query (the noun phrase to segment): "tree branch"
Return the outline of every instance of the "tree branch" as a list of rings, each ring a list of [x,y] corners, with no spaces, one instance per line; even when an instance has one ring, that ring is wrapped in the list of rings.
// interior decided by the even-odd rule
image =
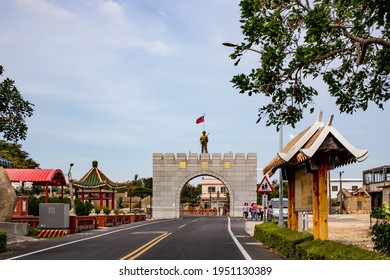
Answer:
[[[297,5],[301,7],[307,11],[311,10],[310,5],[308,0],[306,0],[306,6],[303,4],[302,4],[300,0],[297,0],[295,1]]]
[[[330,27],[335,28],[341,29],[343,32],[344,36],[354,41],[355,41],[355,45],[357,58],[357,65],[361,65],[363,62],[366,54],[367,46],[372,44],[379,45],[380,45],[386,48],[390,48],[390,41],[387,41],[381,38],[374,37],[364,38],[355,35],[348,32],[347,28],[345,25],[339,24],[330,24]]]
[[[387,41],[381,38],[373,37],[365,38],[359,37],[353,34],[349,33],[346,26],[341,24],[330,24],[330,27],[334,28],[338,28],[343,30],[343,34],[348,38],[356,42],[358,42],[364,45],[374,44],[378,44],[384,47],[389,48],[390,48],[390,41]]]
[[[341,48],[325,55],[314,60],[317,62],[324,60],[325,60],[336,55],[340,53],[348,52],[349,51],[353,51],[351,50],[355,49],[355,45],[354,47],[346,48]]]

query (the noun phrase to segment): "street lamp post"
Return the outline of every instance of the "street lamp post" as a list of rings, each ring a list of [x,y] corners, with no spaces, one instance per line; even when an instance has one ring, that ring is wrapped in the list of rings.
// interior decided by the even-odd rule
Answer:
[[[74,165],[73,161],[72,163],[71,161],[68,173],[69,189],[70,190],[71,210],[75,211],[74,206],[74,199],[73,194],[72,177],[71,170]]]
[[[339,176],[340,192],[340,201],[339,214],[342,214],[342,208],[343,200],[342,185],[342,176],[344,172],[345,171],[341,171],[339,172]]]
[[[284,227],[283,218],[283,179],[282,168],[280,168],[279,171],[279,215],[278,226],[280,227]],[[283,126],[280,126],[279,135],[279,151],[281,152],[283,148]]]
[[[279,180],[279,217],[278,226],[283,227],[284,227],[283,218],[283,177],[282,170],[280,167]],[[279,151],[282,151],[283,147],[283,127],[284,126],[280,125],[279,136]],[[238,47],[238,45],[233,43],[227,42],[225,42],[221,44],[227,47]],[[250,48],[247,49],[247,50],[258,53],[263,55],[264,53],[263,51]]]

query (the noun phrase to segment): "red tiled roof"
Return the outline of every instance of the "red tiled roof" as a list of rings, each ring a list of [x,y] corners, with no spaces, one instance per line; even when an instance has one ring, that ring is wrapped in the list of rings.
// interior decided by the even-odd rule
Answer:
[[[28,182],[32,182],[36,185],[41,185],[45,186],[46,184],[51,185],[59,185],[64,186],[66,185],[66,181],[65,177],[63,173],[60,169],[5,169],[8,174],[9,178],[11,182],[21,182],[19,181]]]

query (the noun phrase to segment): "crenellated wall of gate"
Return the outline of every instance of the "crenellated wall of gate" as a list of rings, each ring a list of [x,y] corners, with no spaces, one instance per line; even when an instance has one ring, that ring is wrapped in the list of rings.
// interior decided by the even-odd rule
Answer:
[[[184,185],[193,179],[200,176],[211,176],[216,178],[222,182],[228,188],[230,196],[230,217],[242,217],[242,207],[245,202],[249,202],[256,201],[257,167],[257,153],[223,153],[214,153],[210,154],[206,153],[199,154],[195,153],[164,153],[153,153],[153,219],[171,219],[180,217],[180,194]]]

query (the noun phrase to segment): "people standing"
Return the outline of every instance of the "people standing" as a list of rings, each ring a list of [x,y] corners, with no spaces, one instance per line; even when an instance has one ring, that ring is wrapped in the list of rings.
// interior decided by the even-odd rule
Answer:
[[[247,220],[248,216],[249,207],[247,202],[245,202],[243,208],[243,216],[244,220]]]
[[[259,202],[257,205],[256,215],[256,219],[257,221],[260,217],[260,212],[261,206]]]
[[[257,203],[255,202],[254,201],[251,205],[251,212],[252,220],[256,220],[257,207]]]
[[[263,220],[264,212],[264,207],[262,204],[260,207],[260,220]]]

